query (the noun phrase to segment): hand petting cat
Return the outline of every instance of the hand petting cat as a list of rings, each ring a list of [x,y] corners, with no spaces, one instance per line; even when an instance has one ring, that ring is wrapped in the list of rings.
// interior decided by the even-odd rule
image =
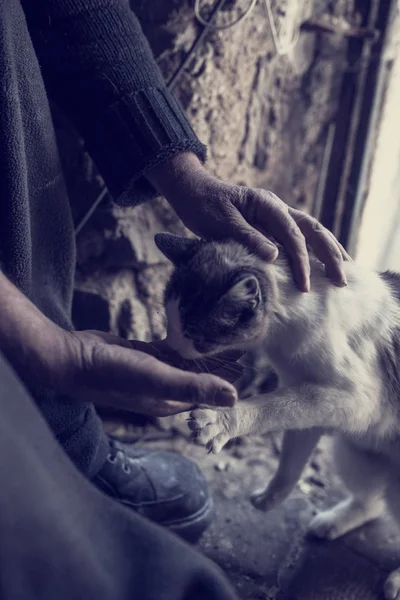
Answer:
[[[187,228],[203,239],[218,239],[231,238],[241,243],[269,262],[274,261],[278,255],[278,248],[270,238],[274,239],[283,246],[290,259],[295,280],[300,290],[307,292],[310,286],[310,268],[307,245],[311,247],[318,259],[324,264],[327,276],[338,286],[346,286],[346,278],[343,267],[343,260],[352,260],[333,235],[314,218],[301,211],[291,208],[271,192],[261,189],[256,189],[225,183],[209,173],[193,153],[182,153],[155,168],[147,174],[147,178],[164,196]]]

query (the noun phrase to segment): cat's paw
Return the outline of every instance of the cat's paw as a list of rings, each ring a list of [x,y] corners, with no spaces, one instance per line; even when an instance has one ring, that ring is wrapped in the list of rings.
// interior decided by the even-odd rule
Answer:
[[[390,574],[386,580],[384,586],[384,592],[386,600],[400,600],[400,569],[397,569]]]
[[[350,497],[328,510],[318,513],[311,522],[308,530],[310,535],[323,539],[334,540],[367,523],[378,518],[381,514],[385,506],[383,500],[379,499],[373,502],[366,503],[355,498]]]
[[[227,409],[212,409],[201,408],[193,410],[190,414],[190,417],[188,421],[188,425],[192,432],[193,437],[197,442],[206,446],[209,452],[216,454],[219,453],[224,446],[235,434],[236,421],[235,414],[235,409],[231,408]]]
[[[265,488],[258,489],[254,490],[250,497],[251,502],[255,508],[264,512],[269,512],[281,504],[285,500],[292,490],[292,486],[284,487],[276,486],[273,479],[272,482]]]

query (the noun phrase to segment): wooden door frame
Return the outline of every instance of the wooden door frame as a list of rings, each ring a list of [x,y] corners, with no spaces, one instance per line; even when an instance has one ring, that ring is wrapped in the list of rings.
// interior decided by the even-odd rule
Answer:
[[[357,0],[356,9],[362,16],[361,26],[379,33],[378,39],[364,38],[350,39],[348,45],[348,67],[343,77],[339,105],[334,124],[334,133],[329,161],[324,183],[322,204],[320,219],[325,226],[331,230],[351,254],[355,251],[359,226],[363,208],[366,198],[374,148],[374,135],[379,119],[388,77],[388,70],[383,58],[390,21],[397,7],[397,0]]]

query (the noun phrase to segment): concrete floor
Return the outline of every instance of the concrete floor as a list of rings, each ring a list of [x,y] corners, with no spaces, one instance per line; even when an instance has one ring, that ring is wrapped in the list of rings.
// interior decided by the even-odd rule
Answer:
[[[197,462],[208,480],[215,502],[215,520],[199,543],[199,549],[219,565],[236,587],[240,598],[248,600],[383,600],[382,588],[386,575],[400,564],[400,532],[388,517],[362,528],[335,542],[321,542],[305,538],[306,525],[318,508],[329,506],[345,495],[330,463],[329,440],[323,440],[306,470],[298,487],[282,506],[267,514],[257,511],[249,501],[249,494],[254,488],[265,484],[275,470],[279,456],[280,436],[258,437],[243,439],[217,455],[207,455],[204,448],[195,445],[189,440],[184,419],[179,417],[174,423],[167,423],[163,432],[146,427],[146,435],[137,443],[144,445],[177,451]],[[109,424],[108,429],[117,434],[138,434],[137,429],[126,427],[118,428]]]

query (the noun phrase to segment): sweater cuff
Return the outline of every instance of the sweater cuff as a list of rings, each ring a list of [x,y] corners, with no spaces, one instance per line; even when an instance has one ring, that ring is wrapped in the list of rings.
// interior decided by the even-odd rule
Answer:
[[[178,103],[168,89],[150,88],[137,91],[110,106],[105,113],[98,118],[92,118],[83,125],[89,152],[95,161],[111,194],[118,204],[134,206],[155,197],[157,193],[155,189],[144,176],[148,171],[180,152],[193,152],[204,164],[206,157],[206,148],[198,139]]]

